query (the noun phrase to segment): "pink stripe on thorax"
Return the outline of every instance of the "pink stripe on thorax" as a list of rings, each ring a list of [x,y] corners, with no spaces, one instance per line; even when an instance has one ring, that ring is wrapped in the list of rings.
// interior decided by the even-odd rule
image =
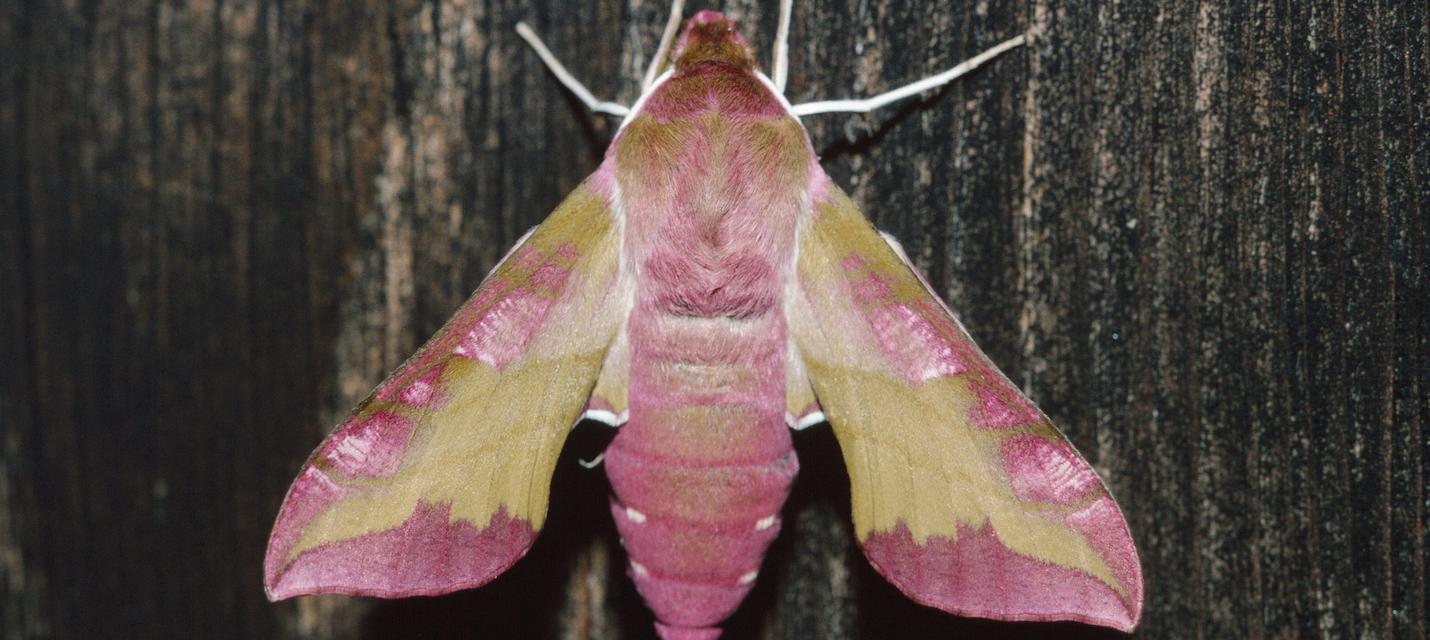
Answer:
[[[788,117],[786,110],[764,85],[752,75],[740,73],[724,63],[700,63],[675,74],[662,87],[660,91],[652,95],[641,112],[663,122],[684,119],[706,112],[716,112],[723,115],[761,119],[771,119]]]

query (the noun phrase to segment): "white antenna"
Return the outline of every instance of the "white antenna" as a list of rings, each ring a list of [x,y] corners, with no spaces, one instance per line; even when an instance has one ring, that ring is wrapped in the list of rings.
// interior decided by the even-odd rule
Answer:
[[[561,83],[584,103],[587,108],[594,112],[623,117],[629,114],[630,108],[617,103],[597,100],[592,93],[561,64],[532,30],[523,22],[517,22],[516,31],[535,51],[540,58]]]
[[[1025,36],[1020,35],[995,46],[980,54],[959,64],[944,72],[884,93],[867,98],[811,102],[793,106],[791,112],[796,116],[841,112],[852,113],[867,113],[896,101],[942,86],[967,73],[1002,53],[1025,43]]]
[[[784,95],[788,77],[788,43],[793,0],[781,0],[778,26],[774,44],[772,78],[776,93],[780,95]]]
[[[683,10],[683,0],[673,0],[670,15],[658,45],[657,51],[651,60],[648,70],[642,82],[642,93],[646,92],[654,83],[658,76],[661,66],[665,62],[680,24]]]

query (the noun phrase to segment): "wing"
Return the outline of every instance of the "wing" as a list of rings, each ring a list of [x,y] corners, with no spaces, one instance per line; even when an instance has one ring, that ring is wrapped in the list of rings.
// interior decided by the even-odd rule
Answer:
[[[587,182],[574,192],[497,267],[449,322],[381,386],[314,452],[289,491],[270,538],[265,565],[265,583],[270,599],[335,592],[384,597],[436,594],[480,585],[492,579],[527,552],[545,517],[551,473],[568,431],[581,415],[602,368],[604,359],[630,304],[618,274],[620,230],[606,199]]]
[[[837,188],[832,187],[801,225],[795,277],[787,294],[788,322],[818,400],[840,443],[852,485],[853,518],[858,539],[875,568],[913,600],[957,614],[1009,620],[1075,620],[1130,631],[1141,615],[1142,589],[1139,560],[1120,510],[1096,474],[1051,423],[983,355],[951,313]]]

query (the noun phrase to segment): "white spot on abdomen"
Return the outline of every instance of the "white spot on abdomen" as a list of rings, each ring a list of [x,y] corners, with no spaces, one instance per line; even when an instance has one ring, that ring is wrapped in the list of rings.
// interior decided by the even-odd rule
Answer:
[[[626,507],[625,512],[627,517],[633,522],[638,524],[646,522],[646,516],[642,513],[630,507]]]
[[[647,577],[649,574],[648,570],[640,563],[633,561],[630,564],[635,575],[641,577]]]
[[[738,585],[746,585],[754,582],[758,575],[758,570],[753,570],[741,576],[738,580]]]
[[[771,515],[757,521],[755,525],[755,531],[763,531],[773,526],[776,521],[776,516]]]

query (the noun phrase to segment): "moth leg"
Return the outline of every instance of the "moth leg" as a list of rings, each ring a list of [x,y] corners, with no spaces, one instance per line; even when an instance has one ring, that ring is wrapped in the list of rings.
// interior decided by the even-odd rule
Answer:
[[[630,111],[629,107],[614,102],[598,101],[586,87],[565,69],[534,32],[523,22],[519,22],[516,26],[517,33],[532,47],[543,62],[562,84],[582,101],[589,110],[596,113],[601,113],[621,117],[628,115]]]
[[[642,81],[641,90],[644,95],[655,82],[669,52],[676,34],[680,26],[683,9],[683,0],[673,0],[670,14],[655,53],[650,62],[647,72]]]
[[[802,116],[826,113],[867,113],[897,101],[940,87],[969,72],[1006,51],[1024,44],[1025,38],[1022,34],[995,46],[974,57],[967,60],[944,72],[868,98],[810,102],[793,106],[791,112],[796,116]]]
[[[788,76],[788,43],[793,0],[781,0],[778,26],[773,49],[772,80],[777,94],[784,95]]]

